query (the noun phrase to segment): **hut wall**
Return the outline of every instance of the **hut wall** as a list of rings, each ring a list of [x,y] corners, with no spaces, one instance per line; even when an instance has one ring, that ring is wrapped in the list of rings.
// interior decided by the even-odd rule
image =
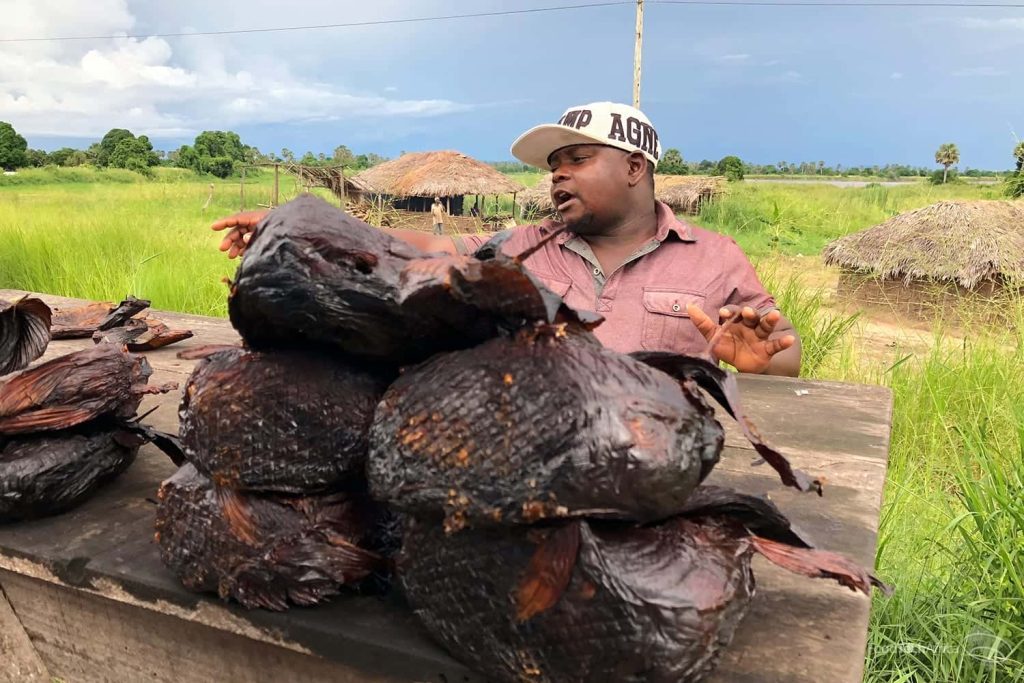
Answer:
[[[940,282],[916,278],[908,283],[901,279],[884,279],[845,269],[840,274],[836,295],[839,300],[870,308],[878,308],[901,313],[922,321],[954,317],[963,305],[974,305],[991,302],[1006,290],[997,283],[987,281],[974,288],[966,288],[954,283]]]
[[[401,210],[415,212],[429,212],[433,203],[433,197],[424,197],[415,196],[411,197],[393,198],[393,204],[396,209]],[[464,196],[441,197],[442,203],[445,207],[450,215],[463,215]]]

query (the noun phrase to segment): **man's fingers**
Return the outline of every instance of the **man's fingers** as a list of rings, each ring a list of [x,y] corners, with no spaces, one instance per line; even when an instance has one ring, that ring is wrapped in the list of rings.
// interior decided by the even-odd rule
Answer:
[[[235,241],[234,234],[233,232],[226,235],[222,240],[219,246],[219,251],[227,251],[236,244]]]
[[[779,311],[775,310],[760,318],[760,319],[756,332],[759,337],[766,340],[774,331],[776,326],[781,318],[781,314]]]
[[[750,307],[743,307],[741,314],[743,324],[749,328],[756,329],[760,323],[761,317],[757,312],[757,311]]]
[[[688,304],[686,309],[691,321],[706,340],[710,340],[716,332],[717,326],[713,320],[703,312],[704,311],[694,304]]]
[[[778,353],[793,346],[796,340],[793,335],[788,335],[778,338],[769,340],[765,342],[765,347],[769,356],[773,356]]]

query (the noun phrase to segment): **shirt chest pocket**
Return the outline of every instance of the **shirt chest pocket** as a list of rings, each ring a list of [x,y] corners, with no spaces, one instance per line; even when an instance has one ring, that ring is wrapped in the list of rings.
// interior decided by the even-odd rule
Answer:
[[[641,344],[644,350],[656,350],[691,354],[701,350],[705,344],[703,338],[691,321],[686,309],[687,305],[692,304],[703,309],[706,297],[704,292],[692,290],[681,290],[651,289],[645,288],[643,292],[643,320]]]

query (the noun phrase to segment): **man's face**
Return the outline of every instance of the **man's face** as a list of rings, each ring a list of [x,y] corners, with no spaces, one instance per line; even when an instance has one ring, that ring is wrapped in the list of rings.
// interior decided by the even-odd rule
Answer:
[[[575,145],[557,150],[548,159],[552,174],[551,198],[554,205],[564,221],[578,234],[599,234],[604,227],[613,224],[622,211],[629,187],[629,155],[618,149],[601,145]]]

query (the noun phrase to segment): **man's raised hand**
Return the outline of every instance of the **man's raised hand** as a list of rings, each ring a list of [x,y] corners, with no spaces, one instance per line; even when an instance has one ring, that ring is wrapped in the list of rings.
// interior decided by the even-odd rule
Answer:
[[[791,347],[796,343],[796,336],[790,335],[772,336],[782,317],[780,311],[774,310],[763,316],[750,307],[727,306],[719,310],[720,319],[717,323],[693,303],[686,307],[691,320],[707,341],[714,342],[712,353],[718,358],[730,364],[740,372],[762,373],[767,370],[775,354]]]
[[[257,210],[238,213],[228,217],[220,219],[211,225],[212,230],[216,231],[229,230],[219,245],[219,250],[227,252],[228,257],[233,259],[243,253],[251,239],[256,227],[266,216],[270,212],[267,210]]]

